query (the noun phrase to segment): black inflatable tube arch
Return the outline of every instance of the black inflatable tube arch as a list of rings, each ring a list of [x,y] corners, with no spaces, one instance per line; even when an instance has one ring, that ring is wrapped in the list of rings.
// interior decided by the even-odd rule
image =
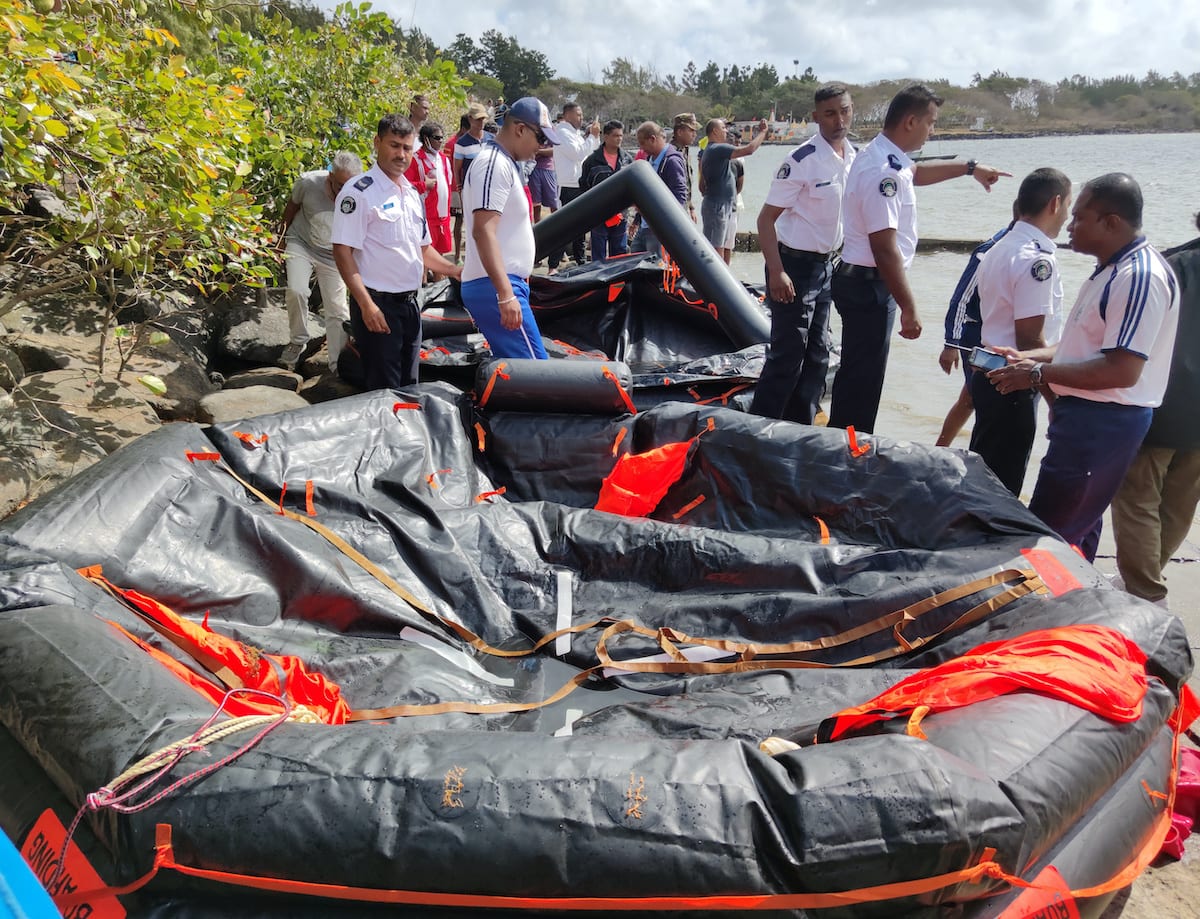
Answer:
[[[757,302],[736,279],[647,162],[641,159],[620,170],[597,186],[534,225],[537,259],[544,258],[556,244],[581,236],[618,211],[633,204],[639,209],[662,244],[680,266],[684,275],[700,295],[716,307],[716,320],[740,349],[768,341],[770,336],[769,321]]]

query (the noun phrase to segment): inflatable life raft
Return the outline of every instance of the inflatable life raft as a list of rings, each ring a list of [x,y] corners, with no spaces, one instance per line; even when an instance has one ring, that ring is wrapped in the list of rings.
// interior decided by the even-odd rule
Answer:
[[[639,161],[534,225],[538,257],[544,257],[556,242],[577,237],[616,211],[635,204],[666,246],[666,258],[635,254],[585,264],[548,276],[536,275],[530,279],[530,303],[551,358],[614,360],[628,365],[632,374],[629,392],[638,408],[648,408],[665,400],[748,409],[764,359],[770,328],[762,291],[737,281],[648,164]],[[421,291],[422,329],[421,380],[448,382],[467,390],[479,366],[493,356],[462,304],[457,283],[447,280],[428,286]],[[357,356],[352,349],[339,362],[339,373],[351,382],[361,382]]]
[[[593,412],[515,411],[496,386],[520,386],[522,366],[482,367],[475,402],[443,383],[364,395],[235,425],[172,425],[136,441],[0,524],[0,824],[66,915],[193,917],[538,914],[786,911],[795,916],[946,917],[1093,915],[1155,855],[1169,822],[1176,744],[1192,662],[1181,622],[1155,607],[1112,590],[966,453],[762,419],[719,407],[668,403],[634,414],[615,392],[627,370],[596,376]]]

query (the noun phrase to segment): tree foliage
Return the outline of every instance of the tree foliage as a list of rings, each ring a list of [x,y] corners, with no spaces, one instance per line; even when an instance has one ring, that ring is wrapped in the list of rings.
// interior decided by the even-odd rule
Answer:
[[[277,218],[299,171],[323,167],[334,150],[347,147],[365,156],[379,116],[402,107],[414,92],[427,92],[434,101],[434,117],[453,118],[465,103],[464,84],[449,61],[419,57],[428,50],[415,30],[405,31],[364,4],[340,6],[332,15],[297,25],[278,8],[263,14],[258,3],[223,0],[211,9],[205,0],[132,4],[113,0],[66,0],[62,11],[37,12],[44,0],[0,0],[0,140],[4,154],[0,180],[0,314],[42,296],[95,295],[116,315],[125,303],[148,292],[183,301],[186,291],[213,294],[243,284],[260,284],[274,273]],[[176,35],[160,23],[168,15],[196,37],[196,51],[186,55]],[[32,198],[48,194],[62,204],[49,215],[34,213]]]
[[[42,14],[24,0],[0,0],[0,141],[4,149],[4,171],[0,178],[6,261],[21,261],[22,269],[0,300],[0,313],[42,293],[114,284],[120,275],[140,287],[154,278],[221,286],[262,277],[261,207],[246,190],[246,177],[254,170],[249,154],[262,124],[241,86],[207,80],[180,54],[173,34],[142,19],[136,7],[111,0],[68,0],[62,13]],[[82,253],[86,270],[41,285],[27,286],[38,267],[67,252]],[[66,206],[55,220],[34,220],[22,214],[28,188],[49,190]]]
[[[512,100],[528,94],[554,76],[546,55],[541,52],[523,48],[515,38],[490,28],[476,41],[464,33],[459,33],[451,45],[444,52],[447,59],[455,63],[460,71],[490,76],[502,83],[504,98]]]

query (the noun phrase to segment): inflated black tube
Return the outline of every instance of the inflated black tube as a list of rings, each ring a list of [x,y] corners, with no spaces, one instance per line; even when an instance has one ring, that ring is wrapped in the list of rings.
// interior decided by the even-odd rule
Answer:
[[[769,321],[756,301],[736,279],[647,162],[636,161],[534,225],[537,259],[546,256],[555,244],[581,236],[614,213],[632,204],[637,206],[662,244],[680,266],[684,275],[700,295],[716,306],[716,320],[740,349],[770,340]]]
[[[507,359],[486,361],[478,367],[475,390],[477,406],[485,410],[543,413],[567,412],[574,414],[620,415],[633,411],[629,395],[632,385],[632,374],[628,365],[616,361]]]

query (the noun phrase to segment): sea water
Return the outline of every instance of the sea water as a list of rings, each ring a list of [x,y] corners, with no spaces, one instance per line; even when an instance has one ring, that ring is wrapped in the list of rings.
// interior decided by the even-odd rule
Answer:
[[[1090,178],[1111,171],[1129,172],[1141,185],[1145,201],[1144,234],[1161,250],[1196,237],[1195,215],[1200,209],[1200,134],[1063,136],[1022,139],[974,137],[940,140],[935,137],[924,149],[925,154],[976,160],[1014,174],[1012,179],[1002,179],[989,194],[973,179],[961,178],[917,189],[919,230],[922,237],[982,241],[1007,224],[1020,179],[1041,165],[1062,169],[1074,182],[1076,191]],[[942,348],[945,308],[969,256],[959,252],[919,253],[909,272],[909,281],[917,300],[923,326],[921,338],[911,342],[894,335],[876,433],[897,439],[934,444],[946,413],[962,386],[961,372],[946,376],[936,361]],[[767,145],[745,160],[746,175],[739,229],[752,230],[772,177],[791,148]],[[1062,249],[1058,261],[1064,284],[1064,312],[1069,311],[1081,283],[1094,269],[1094,259]],[[735,253],[733,269],[738,278],[763,284],[763,264],[761,254]],[[1045,406],[1024,489],[1025,497],[1031,492],[1045,447]],[[969,422],[954,445],[966,448],[970,430]],[[834,313],[834,340],[841,335]],[[1057,242],[1067,246],[1065,229]]]

